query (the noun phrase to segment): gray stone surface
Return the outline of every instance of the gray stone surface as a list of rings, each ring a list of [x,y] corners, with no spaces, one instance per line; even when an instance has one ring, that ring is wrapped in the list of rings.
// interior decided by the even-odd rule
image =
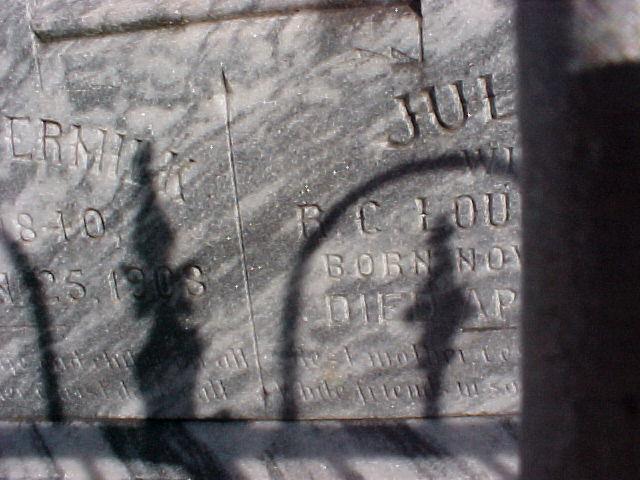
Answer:
[[[433,420],[322,422],[156,422],[142,429],[140,424],[88,424],[80,422],[61,424],[0,423],[0,478],[13,480],[63,478],[68,480],[101,479],[109,480],[136,479],[230,479],[239,480],[254,479],[277,480],[311,479],[324,480],[378,479],[389,480],[448,479],[497,479],[508,480],[517,478],[516,423],[508,418],[475,418]]]
[[[511,2],[475,0],[424,3],[421,18],[409,6],[378,2],[338,5],[334,2],[175,2],[73,2],[48,0],[7,5],[0,34],[5,59],[0,66],[2,247],[0,251],[0,415],[5,418],[366,418],[506,414],[518,411],[519,199],[516,176],[519,151],[514,115],[514,72]],[[178,11],[181,25],[168,28],[174,9]]]
[[[145,0],[112,0],[105,2],[98,0],[45,0],[39,3],[37,11],[32,23],[34,32],[44,41],[53,41],[65,38],[110,33],[133,31],[149,28],[153,29],[164,26],[183,25],[199,22],[293,13],[302,9],[309,10],[340,9],[362,6],[389,5],[403,5],[407,2],[395,0],[228,0],[221,1],[199,0],[156,0],[152,2]]]
[[[294,55],[275,73],[271,67],[236,83],[232,106],[234,153],[237,168],[250,289],[269,411],[290,417],[401,416],[514,412],[517,408],[517,320],[519,256],[518,239],[519,203],[513,177],[517,153],[513,119],[492,117],[482,76],[494,75],[497,117],[512,111],[511,38],[504,29],[503,11],[497,10],[498,21],[488,30],[496,36],[462,35],[455,45],[433,42],[425,50],[425,64],[406,58],[419,59],[419,27],[393,11],[383,22],[362,15],[355,23],[347,12],[323,17],[316,24],[325,29],[320,38],[332,48],[319,46],[315,65]],[[446,22],[447,5],[426,6],[425,22]],[[390,46],[407,56],[388,61],[372,52],[387,52]],[[461,62],[458,47],[483,51]],[[226,72],[229,79],[242,78],[233,63]],[[276,54],[285,56],[287,51],[284,34]],[[296,46],[307,53],[317,41],[307,46],[296,38]],[[388,36],[371,35],[370,31],[390,31]],[[474,165],[480,148],[484,161]],[[430,105],[438,105],[440,120]],[[455,5],[456,12],[464,11],[464,5]],[[458,91],[465,99],[461,108]]]

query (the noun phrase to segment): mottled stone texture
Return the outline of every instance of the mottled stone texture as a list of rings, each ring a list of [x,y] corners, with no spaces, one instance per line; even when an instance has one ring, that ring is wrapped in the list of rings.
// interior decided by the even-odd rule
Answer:
[[[519,237],[520,207],[517,180],[519,150],[514,114],[514,73],[511,1],[467,0],[426,2],[419,17],[413,4],[382,2],[78,2],[51,0],[6,5],[1,29],[0,172],[2,243],[0,250],[0,415],[5,418],[372,418],[459,415],[509,414],[518,411]]]
[[[183,25],[199,22],[292,13],[302,9],[307,10],[341,9],[362,6],[391,5],[403,5],[408,2],[393,0],[155,0],[151,2],[144,0],[111,0],[107,2],[99,0],[44,0],[38,4],[37,13],[32,23],[34,32],[42,39],[46,41],[82,36],[131,31],[175,25]]]
[[[285,422],[153,422],[144,427],[140,424],[106,423],[89,424],[78,422],[55,424],[0,423],[0,477],[4,479],[42,479],[63,478],[72,480],[115,479],[293,480],[298,479],[336,480],[369,479],[392,480],[420,480],[432,478],[451,480],[470,479],[515,479],[517,467],[516,424],[513,419],[476,417],[434,420]]]

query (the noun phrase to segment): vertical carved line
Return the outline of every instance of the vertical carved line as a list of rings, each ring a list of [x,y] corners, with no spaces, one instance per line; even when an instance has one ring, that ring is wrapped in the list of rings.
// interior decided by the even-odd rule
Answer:
[[[246,263],[246,253],[243,230],[243,226],[239,202],[239,197],[237,183],[237,178],[233,150],[233,142],[230,125],[230,103],[229,99],[231,91],[223,68],[221,71],[221,77],[224,90],[225,114],[225,125],[226,133],[229,165],[232,181],[234,197],[236,227],[240,250],[244,285],[246,299],[252,330],[252,337],[256,359],[256,364],[258,371],[262,391],[263,405],[266,411],[267,405],[266,392],[262,368],[260,362],[260,355],[251,296]]]

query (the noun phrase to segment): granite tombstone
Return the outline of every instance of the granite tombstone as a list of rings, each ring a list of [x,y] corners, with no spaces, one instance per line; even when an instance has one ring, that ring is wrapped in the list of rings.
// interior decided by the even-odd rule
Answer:
[[[1,244],[0,248],[0,415],[5,418],[375,418],[513,413],[518,410],[519,238],[520,206],[517,179],[519,152],[514,111],[515,82],[511,2],[495,0],[432,1],[415,10],[415,2],[294,0],[158,2],[48,0],[28,5],[8,5],[0,36],[3,51],[0,132]]]

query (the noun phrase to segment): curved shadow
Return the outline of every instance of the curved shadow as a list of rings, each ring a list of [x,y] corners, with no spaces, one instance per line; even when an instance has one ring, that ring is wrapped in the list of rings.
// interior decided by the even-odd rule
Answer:
[[[42,283],[38,278],[35,268],[19,243],[9,238],[4,231],[0,231],[0,240],[11,259],[28,293],[28,302],[31,312],[31,316],[36,328],[37,344],[40,357],[41,375],[44,386],[44,390],[46,405],[46,419],[50,421],[58,421],[64,418],[63,402],[60,396],[60,389],[58,379],[54,369],[55,363],[54,341],[52,334],[52,320],[46,302],[46,297]]]
[[[283,381],[283,403],[281,408],[280,419],[299,419],[299,411],[293,388],[298,377],[298,361],[296,349],[298,322],[302,310],[301,300],[302,286],[309,269],[308,261],[329,235],[334,232],[343,214],[365,196],[385,186],[405,177],[439,171],[452,171],[470,168],[470,162],[461,154],[446,154],[437,157],[411,161],[397,166],[374,176],[339,199],[327,212],[317,228],[302,244],[295,255],[293,270],[287,281],[286,291],[281,318],[281,335],[283,345],[279,352],[280,362],[280,376]],[[440,237],[434,236],[431,241],[444,243],[438,247],[439,254],[437,272],[448,284],[453,281],[453,264],[449,257],[446,246],[448,235],[444,221],[440,219],[441,229]],[[447,321],[451,321],[452,325],[446,325],[440,334],[438,344],[444,345],[449,343],[456,325],[460,323],[461,318],[453,318],[460,312],[454,311],[445,314]],[[473,166],[504,170],[504,176],[517,178],[512,166],[506,162],[499,164],[493,163],[487,164],[484,156]],[[444,295],[449,297],[445,303],[453,303],[460,299],[461,291],[443,289]],[[420,291],[428,290],[444,281],[434,276]],[[440,378],[443,372],[439,370],[432,373],[436,379]],[[420,305],[415,305],[413,315],[419,314]],[[426,405],[425,410],[432,410],[431,405]]]
[[[142,393],[147,417],[162,416],[162,412],[177,412],[183,419],[195,413],[192,395],[195,391],[198,360],[204,348],[195,331],[183,329],[183,320],[192,307],[185,294],[176,292],[168,301],[141,296],[134,301],[137,318],[151,320],[151,330],[136,358],[135,375]],[[156,466],[171,465],[181,468],[192,478],[215,479],[244,478],[229,460],[223,462],[214,452],[221,446],[225,449],[225,438],[208,435],[206,443],[195,437],[189,427],[178,421],[165,421],[149,418],[132,425],[105,424],[99,427],[112,450],[125,464],[143,462]],[[453,255],[449,243],[453,229],[444,215],[437,219],[426,240],[432,252],[431,274],[418,291],[415,304],[406,312],[405,320],[425,326],[423,340],[446,348],[462,318],[461,286],[455,283]],[[335,228],[342,214],[363,196],[389,183],[409,175],[466,168],[468,164],[463,157],[451,155],[407,163],[372,178],[347,194],[328,212],[320,229],[304,243],[297,254],[298,262],[289,279],[283,330],[286,352],[292,354],[282,358],[291,365],[285,371],[287,385],[294,385],[297,376],[295,351],[297,317],[300,310],[300,289],[308,267],[307,260]],[[409,425],[398,421],[390,423],[380,422],[341,422],[339,428],[352,438],[362,439],[359,455],[372,456],[386,453],[410,460],[423,475],[430,475],[429,463],[421,460],[447,458],[454,455],[436,442],[419,434]],[[142,145],[136,157],[142,184],[137,191],[140,201],[134,232],[133,244],[143,271],[149,271],[168,262],[174,237],[169,222],[149,184],[151,151],[149,145]],[[250,423],[244,426],[247,435],[273,447],[279,455],[322,459],[330,463],[339,477],[357,479],[364,478],[349,463],[349,452],[337,453],[331,446],[336,426],[289,425],[283,422],[272,431],[265,432]],[[52,366],[42,373],[47,377],[50,419],[61,419],[62,404],[58,391],[59,387],[53,367],[54,357],[49,333],[51,321],[41,285],[32,277],[28,283],[34,318],[37,325],[43,364]],[[429,372],[430,365],[420,364],[433,386],[424,409],[437,410],[441,391],[442,366]],[[176,352],[184,352],[185,364],[195,366],[181,373],[180,398],[164,398],[176,393],[168,369],[175,364]],[[309,451],[303,448],[282,446],[283,438],[294,432],[305,438],[320,435],[322,442]],[[4,242],[21,271],[32,271],[25,253],[3,237]],[[295,418],[297,411],[295,400],[290,396],[290,402],[283,404],[283,418]],[[498,471],[503,467],[497,459],[488,458],[480,449],[474,453]],[[234,459],[258,454],[254,446],[247,445],[248,451],[234,454]],[[280,469],[272,458],[266,468],[276,479]],[[433,302],[438,306],[436,315],[425,317]],[[462,437],[471,433],[462,428],[457,433]],[[185,291],[177,280],[179,292]],[[432,324],[440,323],[440,331]],[[468,468],[460,463],[457,468]]]

